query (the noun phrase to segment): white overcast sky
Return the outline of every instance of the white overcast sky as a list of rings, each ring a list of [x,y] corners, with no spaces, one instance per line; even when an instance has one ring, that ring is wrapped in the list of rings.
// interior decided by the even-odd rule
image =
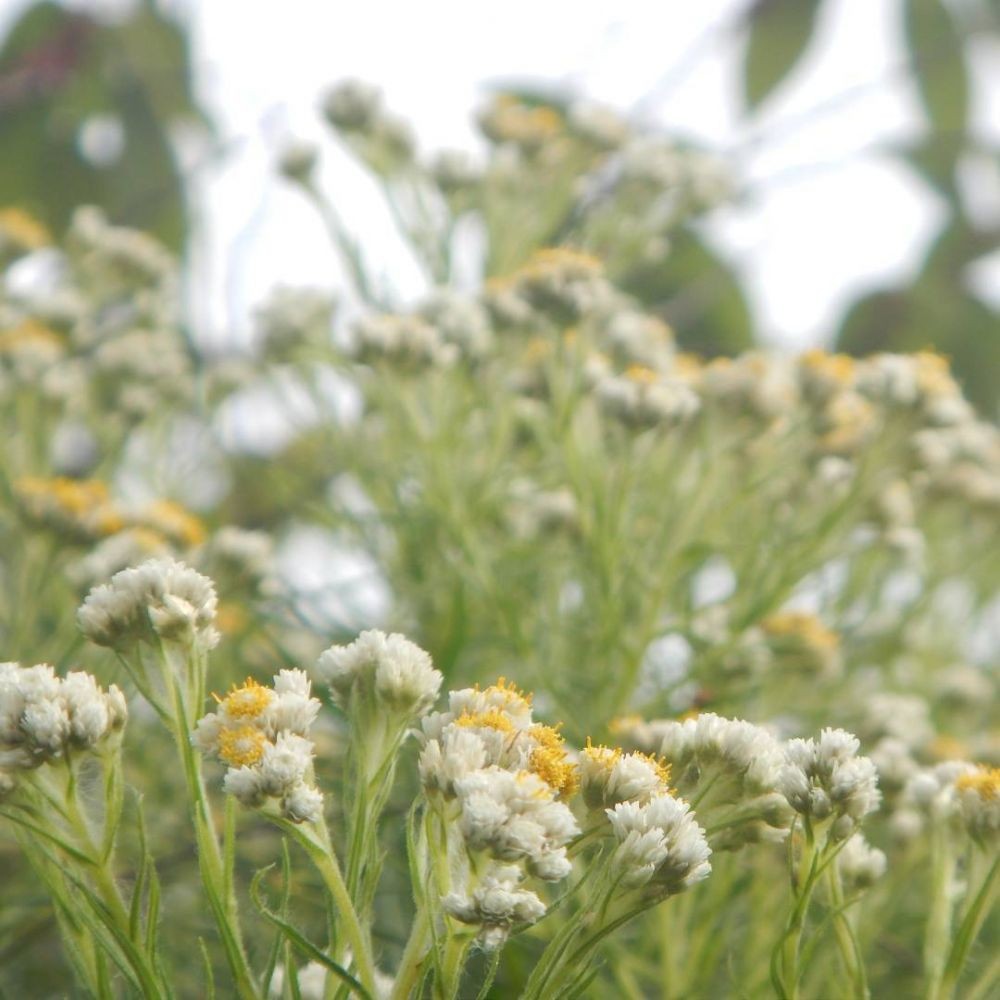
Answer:
[[[323,177],[349,225],[361,234],[373,261],[405,296],[420,295],[420,277],[398,242],[370,183],[329,141],[315,109],[323,89],[346,76],[361,76],[382,86],[390,106],[412,120],[424,148],[477,145],[470,118],[491,80],[522,80],[571,85],[585,95],[643,116],[732,157],[737,171],[757,192],[748,206],[719,213],[711,222],[712,240],[738,269],[762,331],[774,344],[799,345],[829,338],[845,305],[865,291],[912,275],[944,217],[934,194],[879,148],[921,134],[923,117],[915,91],[900,69],[904,56],[900,0],[827,0],[817,36],[802,63],[752,122],[742,122],[738,97],[740,38],[725,29],[748,0],[620,0],[614,5],[594,0],[507,0],[503,4],[452,0],[373,0],[350,4],[313,0],[176,0],[166,5],[183,13],[192,28],[197,92],[217,125],[225,154],[196,170],[195,194],[200,226],[194,253],[194,304],[200,323],[213,339],[243,338],[249,312],[276,282],[337,287],[340,273],[324,232],[302,197],[274,174],[273,161],[286,139],[305,138],[323,142]],[[1000,95],[996,86],[979,86],[974,114],[982,129],[1000,128]],[[26,0],[0,0],[0,16],[26,6]],[[977,53],[977,68],[999,60],[995,51]],[[75,0],[74,6],[93,9],[95,0]]]

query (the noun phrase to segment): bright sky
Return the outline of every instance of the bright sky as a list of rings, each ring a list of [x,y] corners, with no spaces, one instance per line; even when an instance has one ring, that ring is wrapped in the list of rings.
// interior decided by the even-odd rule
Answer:
[[[286,136],[325,137],[315,111],[318,96],[333,80],[360,75],[384,87],[390,105],[411,119],[427,148],[475,143],[470,118],[488,80],[520,78],[571,84],[589,96],[623,109],[640,107],[648,117],[731,154],[755,194],[745,207],[720,214],[711,227],[718,246],[738,266],[764,331],[778,343],[799,343],[829,335],[840,311],[858,292],[911,274],[940,221],[940,209],[921,181],[872,148],[893,139],[918,134],[923,120],[914,92],[895,69],[904,58],[896,0],[833,0],[808,58],[749,129],[741,127],[737,96],[739,39],[718,29],[739,12],[746,0],[703,0],[698,4],[628,0],[611,7],[606,3],[512,0],[501,6],[442,0],[358,3],[349,10],[309,0],[286,0],[281,4],[241,3],[237,34],[230,3],[191,3],[201,89],[226,134],[242,139],[228,164],[204,177],[210,240],[208,284],[215,290],[212,326],[226,325],[275,280],[329,284],[333,265],[323,232],[300,196],[271,174],[274,153]],[[368,238],[378,260],[407,292],[419,292],[419,277],[394,246],[390,224],[356,171],[327,143],[327,183],[342,194],[343,215]]]
[[[425,148],[476,145],[471,116],[490,80],[533,80],[570,85],[591,98],[634,111],[728,155],[752,192],[744,206],[718,213],[709,226],[713,242],[738,268],[763,332],[776,344],[800,344],[830,337],[844,307],[865,290],[902,280],[914,272],[942,220],[942,209],[924,183],[877,148],[919,134],[924,120],[915,92],[900,70],[904,57],[899,0],[827,0],[817,39],[798,68],[752,122],[742,122],[737,97],[740,38],[726,29],[748,0],[702,0],[698,3],[621,0],[613,7],[598,0],[508,0],[503,5],[442,0],[373,0],[348,6],[316,0],[173,0],[167,5],[184,13],[192,27],[198,92],[217,123],[225,154],[196,170],[196,203],[202,227],[194,250],[194,307],[210,337],[243,339],[250,311],[276,282],[337,287],[339,269],[321,226],[300,194],[274,174],[274,159],[287,138],[309,138],[323,143],[323,176],[349,225],[362,235],[372,261],[406,295],[419,296],[421,281],[367,179],[329,139],[315,109],[326,86],[347,76],[359,76],[383,86],[390,106],[410,119]],[[979,121],[1000,123],[1000,93],[979,101]],[[8,14],[27,0],[6,0]],[[75,0],[75,5],[93,9],[95,0]]]

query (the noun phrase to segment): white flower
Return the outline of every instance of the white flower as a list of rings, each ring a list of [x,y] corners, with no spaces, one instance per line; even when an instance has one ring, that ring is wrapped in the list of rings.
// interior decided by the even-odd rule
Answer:
[[[211,581],[184,564],[168,558],[150,560],[137,567],[120,571],[113,576],[110,583],[96,587],[88,595],[77,614],[78,623],[85,636],[97,644],[123,650],[137,641],[155,642],[157,638],[198,643],[209,649],[218,642],[218,634],[214,628],[217,598]]]
[[[70,729],[70,720],[64,704],[57,700],[42,700],[29,703],[24,710],[21,720],[21,728],[28,739],[35,747],[53,754],[58,752],[69,737]]]
[[[42,664],[23,668],[15,663],[2,663],[0,667],[0,750],[5,768],[36,766],[73,749],[91,749],[124,724],[127,713],[126,701],[120,689],[113,685],[105,692],[91,675],[77,671],[70,672],[65,678],[59,678],[50,665]]]
[[[282,801],[282,807],[286,816],[294,822],[317,822],[322,818],[323,800],[322,793],[316,788],[304,783],[300,783],[291,789]]]
[[[470,729],[453,727],[443,732],[440,740],[434,739],[427,742],[419,758],[419,772],[426,791],[440,791],[448,797],[455,795],[455,782],[473,771],[483,768],[487,761],[486,749],[481,738]]]
[[[475,358],[485,355],[492,345],[493,337],[488,315],[483,306],[475,300],[458,294],[444,286],[433,291],[420,307],[420,316],[435,328],[446,343],[455,345],[464,355]]]
[[[978,842],[994,851],[1000,846],[1000,769],[981,766],[968,768],[955,779],[955,787],[962,818],[971,836]]]
[[[837,817],[847,817],[856,822],[877,808],[882,798],[877,786],[878,771],[870,758],[857,756],[859,745],[857,738],[844,730],[828,728],[821,732],[819,740],[791,739],[785,745],[785,765],[781,770],[776,786],[796,812],[819,819],[824,819],[835,813]]]
[[[236,768],[230,768],[225,775],[223,782],[223,789],[227,794],[231,794],[243,805],[249,807],[257,807],[265,801],[266,797],[261,786],[261,777],[258,769],[247,766]]]
[[[259,766],[260,781],[262,789],[267,795],[279,797],[285,794],[294,786],[302,782],[312,765],[313,745],[309,740],[297,735],[281,732],[273,743],[269,742],[265,744]]]
[[[478,940],[484,950],[491,951],[502,945],[515,925],[527,925],[536,922],[547,911],[544,903],[534,892],[518,887],[522,877],[519,867],[510,865],[496,865],[485,874],[477,887],[469,894],[453,892],[443,898],[442,903],[446,912],[461,922],[483,926]]]
[[[650,883],[669,894],[680,892],[708,876],[712,868],[708,860],[711,853],[703,830],[695,820],[688,804],[668,794],[660,794],[644,805],[632,802],[622,803],[607,812],[614,835],[618,841],[614,861],[626,882],[635,885]],[[654,865],[652,873],[648,870],[650,865]]]
[[[654,796],[667,790],[668,771],[659,761],[642,753],[623,753],[604,747],[586,747],[580,755],[580,789],[583,800],[590,810],[606,809],[627,801],[644,803]]]
[[[320,708],[320,702],[311,696],[311,684],[305,671],[299,670],[282,670],[274,678],[274,695],[268,702],[261,715],[262,724],[271,736],[280,733],[292,733],[305,736],[315,719]]]
[[[385,709],[408,717],[424,715],[436,701],[443,676],[433,668],[429,655],[400,634],[386,634],[376,629],[361,633],[354,642],[346,646],[332,646],[321,655],[317,663],[317,673],[330,688],[335,702],[348,711],[355,697],[367,694],[377,700]]]
[[[372,127],[382,112],[382,96],[378,88],[366,82],[354,79],[349,79],[340,83],[330,90],[323,101],[323,112],[330,124],[337,128],[347,131],[366,131]]]
[[[701,406],[699,396],[685,380],[661,375],[651,370],[643,369],[631,375],[610,375],[599,380],[596,386],[597,401],[604,411],[630,425],[649,428],[658,424],[679,424],[687,422],[697,414]]]
[[[886,855],[880,850],[871,846],[860,833],[854,833],[847,840],[837,855],[836,864],[848,892],[866,889],[885,874],[887,867]]]
[[[377,314],[364,317],[355,324],[353,330],[356,356],[363,362],[374,362],[382,360],[407,367],[446,366],[454,362],[459,350],[454,344],[448,344],[435,326],[419,316]]]
[[[266,688],[250,678],[220,699],[217,712],[208,714],[198,721],[191,740],[203,753],[215,755],[229,766],[222,787],[250,809],[262,806],[270,799],[278,799],[282,814],[293,822],[316,821],[322,814],[322,795],[313,785],[312,764],[314,745],[306,736],[320,703],[310,696],[310,682],[302,670],[282,670],[274,677],[274,688]]]

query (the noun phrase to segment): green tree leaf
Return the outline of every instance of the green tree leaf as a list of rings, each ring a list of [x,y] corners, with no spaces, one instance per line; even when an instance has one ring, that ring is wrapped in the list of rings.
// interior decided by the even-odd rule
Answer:
[[[671,232],[669,248],[663,259],[632,268],[627,274],[614,276],[624,289],[654,311],[661,313],[673,328],[680,349],[708,356],[734,354],[752,347],[754,342],[753,327],[741,286],[729,267],[715,255],[698,235],[688,228]]]
[[[940,0],[907,0],[905,7],[905,31],[916,82],[932,131],[959,139],[964,136],[968,124],[970,94],[969,76],[963,52],[963,39],[947,6]]]
[[[821,4],[819,0],[756,0],[749,13],[749,37],[743,65],[744,96],[748,109],[755,109],[780,83],[799,61],[812,38]]]

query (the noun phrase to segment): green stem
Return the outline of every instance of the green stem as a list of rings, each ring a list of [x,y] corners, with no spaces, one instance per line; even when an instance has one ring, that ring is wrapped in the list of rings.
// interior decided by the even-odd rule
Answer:
[[[865,968],[856,937],[849,919],[845,913],[845,899],[839,870],[836,864],[830,864],[825,873],[831,903],[834,909],[833,922],[835,935],[841,959],[853,985],[855,996],[866,1000],[870,996]]]
[[[956,862],[954,850],[949,833],[941,823],[934,823],[931,832],[932,883],[929,914],[925,930],[923,955],[926,984],[926,995],[929,1000],[937,1000],[941,995],[942,982],[952,935],[952,899]]]
[[[190,739],[193,723],[168,655],[162,645],[158,647],[164,681],[173,710],[170,721],[172,734],[182,764],[195,834],[200,875],[233,977],[235,991],[244,1000],[256,1000],[260,996],[243,946],[237,904],[231,881],[227,876],[202,777],[200,756],[196,753]],[[194,663],[185,665],[190,670],[198,669]]]
[[[779,944],[780,982],[782,997],[791,1000],[798,1000],[800,975],[799,960],[805,921],[818,873],[819,855],[817,851],[813,832],[807,820],[804,832],[803,849],[798,868],[798,884],[795,901],[789,916],[785,932]]]
[[[995,900],[1000,883],[1000,854],[994,860],[961,923],[952,946],[943,975],[939,991],[935,1000],[947,1000],[952,997],[970,950]]]
[[[355,965],[362,984],[371,995],[375,996],[374,970],[368,938],[359,920],[324,825],[311,827],[296,824],[279,817],[270,817],[282,830],[295,839],[305,851],[316,868],[332,898],[343,925],[345,939],[351,948]]]
[[[422,973],[430,938],[430,929],[428,916],[425,908],[421,908],[415,917],[413,925],[397,970],[390,1000],[407,1000],[412,994]]]

